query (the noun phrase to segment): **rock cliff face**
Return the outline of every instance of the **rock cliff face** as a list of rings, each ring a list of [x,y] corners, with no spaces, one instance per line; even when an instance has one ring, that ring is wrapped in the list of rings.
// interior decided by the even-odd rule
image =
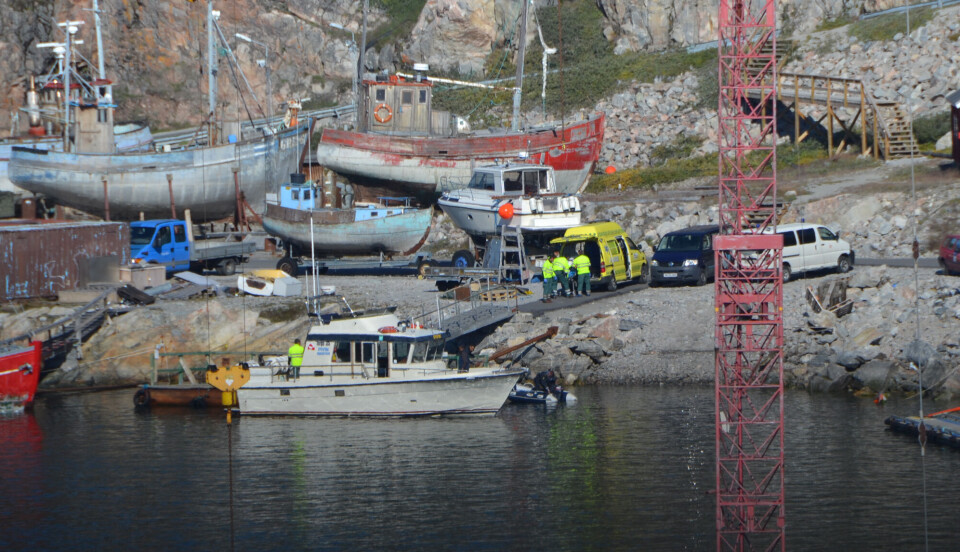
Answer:
[[[147,2],[143,0],[100,0],[107,74],[116,84],[117,120],[146,120],[155,128],[182,127],[198,123],[206,113],[205,1]],[[221,27],[261,104],[265,106],[265,73],[255,62],[265,54],[260,46],[236,40],[234,33],[242,33],[269,46],[275,106],[292,97],[310,97],[316,103],[344,101],[349,93],[354,53],[349,49],[351,37],[360,42],[362,2],[346,0],[235,0],[217,2]],[[367,50],[365,64],[367,71],[409,69],[410,62],[427,62],[435,69],[479,77],[485,60],[494,47],[515,41],[521,3],[514,0],[426,0],[418,21],[410,36]],[[62,31],[52,23],[66,19],[87,21],[76,37],[86,42],[78,50],[96,64],[94,26],[89,12],[90,0],[0,0],[0,73],[7,76],[0,91],[0,108],[10,114],[22,105],[27,77],[47,70],[55,60],[50,50],[37,49],[38,42],[63,40]],[[717,0],[598,0],[606,36],[620,52],[688,45],[716,40]],[[780,24],[786,29],[809,30],[822,20],[887,8],[904,0],[783,0],[778,4]],[[221,51],[220,100],[223,118],[245,117],[225,52]],[[383,13],[372,7],[367,26],[372,29],[389,22]],[[536,40],[536,26],[531,16],[526,41]],[[0,117],[0,130],[10,127],[10,117]],[[343,24],[347,32],[330,28],[330,23]],[[259,116],[256,106],[250,106],[251,114]],[[539,6],[552,0],[537,0]]]

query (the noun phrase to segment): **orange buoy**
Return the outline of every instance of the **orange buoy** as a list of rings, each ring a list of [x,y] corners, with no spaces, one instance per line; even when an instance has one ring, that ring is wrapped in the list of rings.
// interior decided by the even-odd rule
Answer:
[[[498,210],[498,214],[503,218],[508,219],[512,218],[514,214],[514,208],[512,204],[508,202],[501,205]]]
[[[612,165],[610,165],[606,167],[604,172],[609,175],[609,174],[613,174],[616,172],[616,168]]]
[[[383,334],[398,333],[398,328],[394,326],[387,326],[379,328],[378,332]]]

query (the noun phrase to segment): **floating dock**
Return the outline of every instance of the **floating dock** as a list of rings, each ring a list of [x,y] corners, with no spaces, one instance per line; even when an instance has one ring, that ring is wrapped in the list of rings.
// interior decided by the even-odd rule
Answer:
[[[921,418],[928,441],[946,445],[956,448],[960,448],[960,413],[950,413]],[[919,416],[889,416],[884,423],[889,426],[891,430],[912,435],[920,434],[921,419]]]

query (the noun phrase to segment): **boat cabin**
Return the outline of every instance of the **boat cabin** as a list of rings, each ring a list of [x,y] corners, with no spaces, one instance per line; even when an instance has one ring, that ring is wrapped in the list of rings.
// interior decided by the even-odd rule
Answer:
[[[411,81],[395,75],[388,76],[379,76],[374,80],[363,80],[360,92],[360,112],[358,118],[360,132],[375,132],[387,134],[415,135],[441,137],[453,136],[457,131],[451,123],[451,114],[447,111],[434,111],[432,107],[433,83],[423,76]]]
[[[548,166],[534,165],[493,165],[476,168],[467,187],[474,190],[492,191],[495,195],[513,195],[534,196],[555,193],[556,188],[553,171]]]
[[[413,328],[399,322],[394,314],[370,317],[347,317],[321,325],[313,326],[307,335],[301,371],[301,375],[320,375],[371,378],[414,376],[425,371],[447,370],[444,354],[445,334],[436,330]]]

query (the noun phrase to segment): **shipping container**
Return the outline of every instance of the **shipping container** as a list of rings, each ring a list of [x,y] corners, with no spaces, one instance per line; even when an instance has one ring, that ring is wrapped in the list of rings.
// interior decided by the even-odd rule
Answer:
[[[129,262],[129,232],[127,224],[116,222],[18,220],[0,222],[0,300],[24,299],[38,297],[54,297],[61,291],[75,289],[92,283],[117,281],[119,267]]]

